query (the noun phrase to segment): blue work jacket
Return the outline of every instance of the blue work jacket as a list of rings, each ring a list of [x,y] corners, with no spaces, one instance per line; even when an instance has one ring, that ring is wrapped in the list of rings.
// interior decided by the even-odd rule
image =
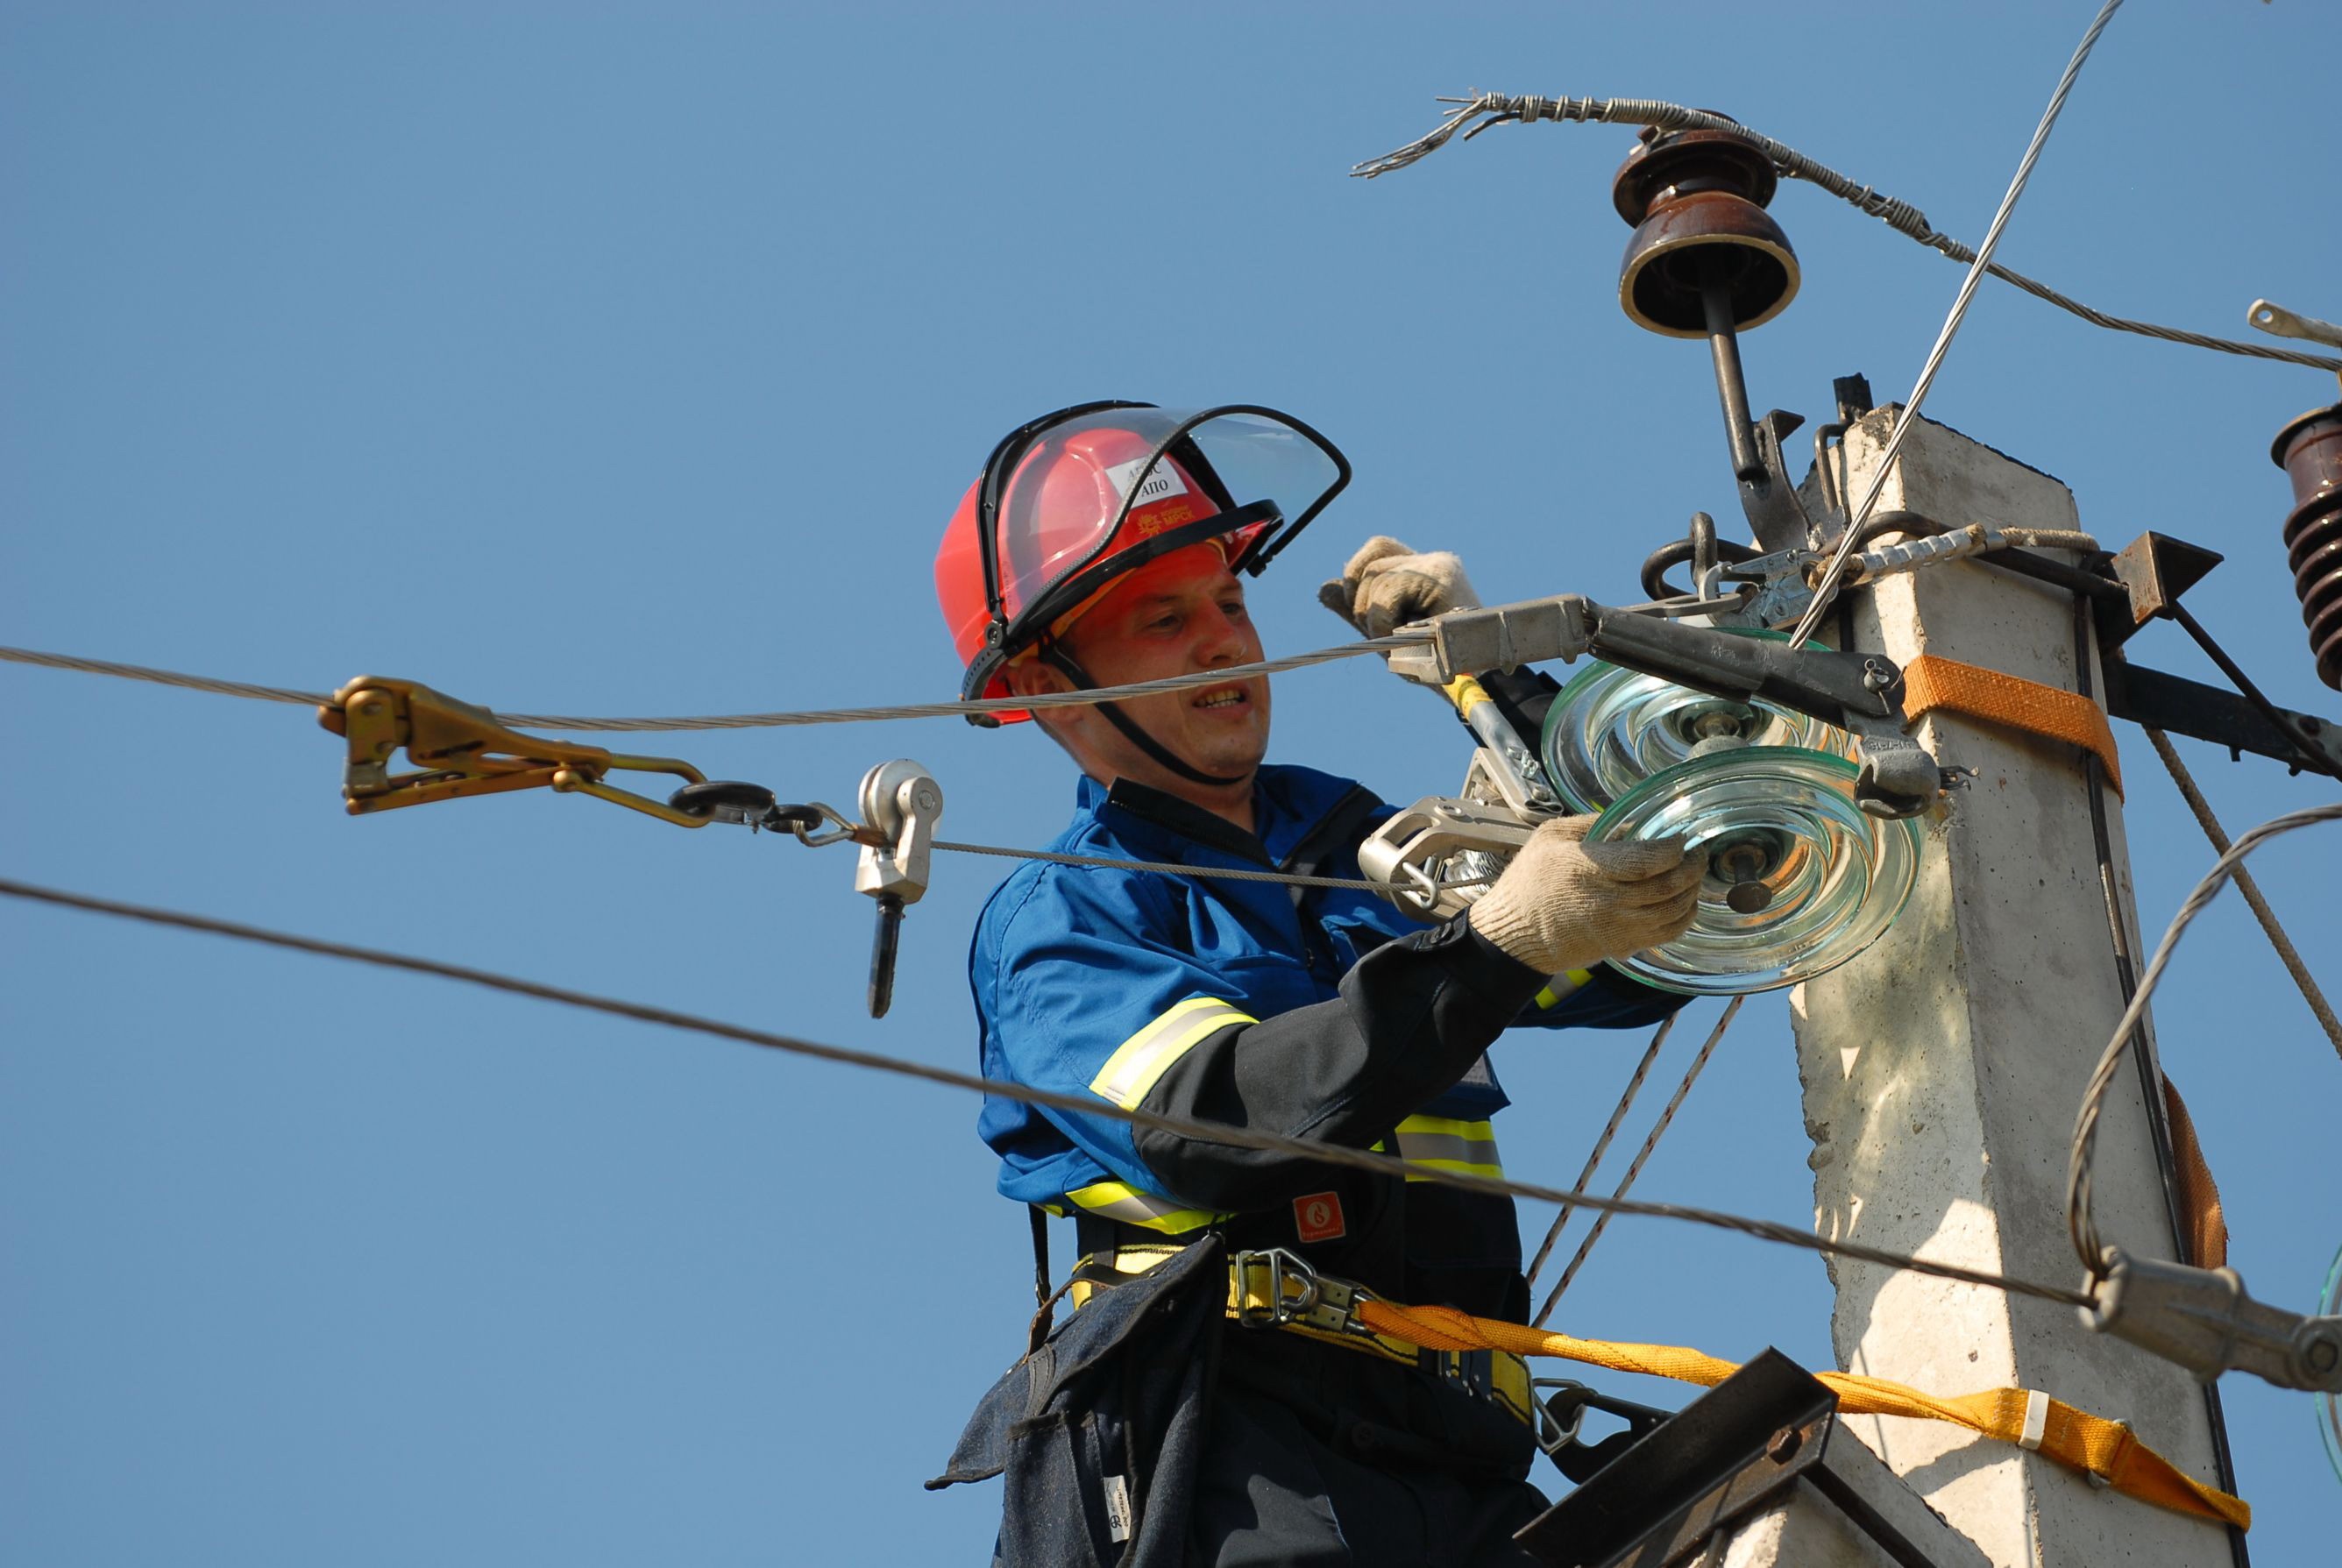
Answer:
[[[1658,1020],[1684,1002],[1603,968],[1556,978],[1535,975],[1458,920],[1426,926],[1371,893],[1034,862],[1016,870],[987,901],[972,943],[971,973],[985,1074],[1115,1104],[1397,1152],[1477,1174],[1502,1174],[1490,1119],[1508,1103],[1484,1049],[1507,1025],[1627,1027]],[[1518,1238],[1509,1201],[1431,1184],[1396,1182],[1141,1130],[1117,1120],[991,1097],[980,1112],[979,1133],[1002,1159],[998,1190],[1012,1199],[1176,1238],[1233,1226],[1239,1244],[1297,1245],[1322,1265],[1393,1293],[1486,1312],[1519,1312]],[[1357,845],[1392,810],[1355,783],[1299,766],[1263,766],[1256,782],[1254,834],[1186,803],[1125,781],[1109,789],[1083,777],[1073,823],[1048,847],[1084,855],[1358,878]]]

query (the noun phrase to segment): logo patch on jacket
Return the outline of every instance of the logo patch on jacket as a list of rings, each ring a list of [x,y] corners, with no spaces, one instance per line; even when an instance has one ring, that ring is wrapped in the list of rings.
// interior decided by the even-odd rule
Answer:
[[[1304,1243],[1323,1242],[1343,1237],[1346,1233],[1339,1196],[1331,1191],[1296,1198],[1293,1203],[1298,1240]]]

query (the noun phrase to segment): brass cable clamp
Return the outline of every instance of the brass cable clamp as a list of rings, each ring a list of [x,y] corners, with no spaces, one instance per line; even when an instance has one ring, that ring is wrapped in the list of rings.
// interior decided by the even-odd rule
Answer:
[[[348,813],[355,815],[451,799],[541,786],[591,795],[686,828],[703,826],[710,818],[608,784],[604,775],[613,770],[668,774],[696,784],[706,782],[698,769],[678,759],[616,754],[594,745],[524,734],[499,723],[492,711],[448,696],[416,681],[363,675],[345,684],[316,710],[320,725],[348,742],[343,789]],[[416,771],[392,773],[390,758],[403,749]]]

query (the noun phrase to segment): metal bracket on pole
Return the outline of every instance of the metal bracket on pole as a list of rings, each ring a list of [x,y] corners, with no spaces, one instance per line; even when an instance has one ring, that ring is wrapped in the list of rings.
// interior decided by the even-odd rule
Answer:
[[[1778,1351],[1768,1349],[1643,1437],[1514,1536],[1519,1546],[1541,1562],[1574,1568],[1670,1564],[1685,1562],[1717,1533],[1760,1508],[1803,1475],[1817,1473],[1825,1457],[1837,1401],[1830,1390]]]
[[[2252,1300],[2234,1269],[2204,1269],[2130,1255],[2111,1246],[2105,1253],[2107,1273],[2090,1284],[2093,1305],[2077,1309],[2086,1326],[2132,1343],[2210,1383],[2230,1369],[2248,1372],[2279,1387],[2342,1394],[2342,1317],[2306,1316]]]

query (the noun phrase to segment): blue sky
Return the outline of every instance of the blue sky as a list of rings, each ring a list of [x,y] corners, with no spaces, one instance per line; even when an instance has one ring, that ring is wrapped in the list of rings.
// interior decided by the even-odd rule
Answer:
[[[389,673],[508,710],[677,714],[919,700],[955,687],[928,566],[950,507],[1000,432],[1038,411],[1099,395],[1287,406],[1346,446],[1358,481],[1254,592],[1272,651],[1334,641],[1314,583],[1375,531],[1463,551],[1486,594],[1630,594],[1635,563],[1696,507],[1732,514],[1699,347],[1642,335],[1615,307],[1616,128],[1506,130],[1372,185],[1344,171],[1429,127],[1435,95],[1475,88],[1658,97],[1722,108],[1979,236],[2089,6],[1817,7],[1758,26],[1747,7],[1396,7],[114,6],[15,4],[0,17],[0,624],[9,643],[305,687]],[[418,980],[14,905],[0,930],[0,1558],[42,1563],[982,1562],[997,1494],[923,1494],[975,1396],[1016,1351],[1028,1303],[1023,1217],[998,1198],[961,1096]],[[666,826],[579,798],[515,794],[355,821],[341,814],[335,744],[299,711],[0,665],[0,863],[10,875],[453,959],[958,1067],[973,1060],[964,944],[996,866],[946,857],[908,923],[895,1013],[860,1015],[869,916],[844,851]],[[2334,15],[2300,3],[2127,8],[2090,64],[2005,243],[2005,259],[2108,309],[2237,335],[2256,295],[2338,317],[2327,162]],[[2068,482],[2101,537],[2161,529],[2228,554],[2189,602],[2281,702],[2322,711],[2276,538],[2288,493],[2264,454],[2277,424],[2335,394],[2331,378],[2105,334],[1990,285],[1942,374],[1929,413]],[[2261,1296],[2306,1309],[2342,1234],[2332,1132],[2342,1072],[2238,904],[2201,921],[2157,1000],[2161,1042],[2226,1190],[2237,1266]],[[1774,205],[1806,265],[1801,300],[1744,345],[1756,404],[1821,413],[1837,374],[1907,393],[1960,273],[1813,189],[1789,185]],[[1570,1294],[1574,1332],[1827,1360],[1827,1283],[1813,1257],[1653,1222],[1618,1223]],[[1044,739],[934,723],[662,738],[710,773],[842,803],[871,763],[915,754],[942,779],[953,837],[1037,844],[1064,819],[1071,780]],[[1642,1182],[1645,1194],[1805,1221],[1812,1200],[1784,1004],[1752,1003]],[[1453,789],[1466,751],[1435,704],[1354,663],[1281,683],[1276,755],[1362,777],[1396,799]],[[2303,1397],[2231,1379],[2226,1397],[2262,1562],[2308,1561],[2330,1543],[2339,1503]],[[1638,1042],[1600,1037],[1510,1046],[1509,1167],[1566,1184],[1624,1080]],[[2134,734],[2127,816],[2144,925],[2158,931],[2209,854]],[[2330,986],[2342,833],[2321,829],[2264,857],[2264,884]],[[2232,830],[2333,792],[2188,747]],[[2137,656],[2201,676],[2202,664],[2157,630]]]

